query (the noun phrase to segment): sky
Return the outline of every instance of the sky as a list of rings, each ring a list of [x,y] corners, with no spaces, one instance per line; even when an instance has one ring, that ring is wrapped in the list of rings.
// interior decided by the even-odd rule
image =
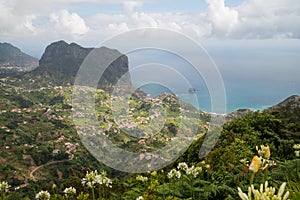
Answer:
[[[202,45],[206,50],[219,68],[225,82],[229,84],[256,82],[256,83],[289,84],[289,90],[283,87],[281,95],[274,96],[274,101],[281,100],[290,93],[300,93],[299,83],[300,64],[300,0],[190,0],[186,1],[178,0],[53,0],[0,0],[0,42],[9,42],[18,47],[23,51],[35,57],[40,58],[46,46],[52,42],[59,40],[64,40],[68,42],[75,42],[86,47],[93,47],[105,40],[121,33],[139,28],[153,27],[158,28],[166,28],[184,34]]]
[[[93,46],[105,39],[114,35],[137,28],[152,27],[166,28],[177,31],[187,35],[200,42],[210,39],[227,40],[275,39],[273,40],[292,39],[299,39],[300,35],[300,0],[191,0],[187,1],[177,0],[133,0],[129,1],[125,0],[45,0],[41,1],[29,0],[0,0],[0,40],[10,42],[21,48],[25,51],[37,57],[40,57],[44,49],[50,42],[63,39],[70,42],[74,41],[82,45]]]

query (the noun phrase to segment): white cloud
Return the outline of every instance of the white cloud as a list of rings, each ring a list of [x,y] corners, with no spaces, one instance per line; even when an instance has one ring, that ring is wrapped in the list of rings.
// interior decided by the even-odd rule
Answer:
[[[31,33],[36,34],[37,29],[33,24],[33,20],[37,19],[36,18],[36,16],[34,15],[28,15],[28,17],[27,15],[23,24],[25,29],[26,29],[31,32]]]
[[[255,0],[249,0],[237,7],[236,6],[236,10],[239,14],[239,21],[234,32],[229,36],[236,38],[276,38],[280,37],[291,38],[300,38],[300,27],[297,22],[300,21],[300,1],[296,0],[267,0],[263,1]]]
[[[13,4],[9,3],[5,4],[0,2],[0,37],[7,37],[9,38],[18,37],[22,36],[35,34],[36,30],[36,28],[33,24],[33,22],[36,18],[37,17],[33,14],[20,15],[19,13],[14,12],[14,8]]]
[[[96,43],[102,40],[122,32],[138,28],[153,27],[166,28],[181,32],[195,38],[247,39],[276,38],[300,38],[300,0],[246,0],[238,6],[232,7],[226,6],[225,0],[205,0],[207,4],[207,9],[197,12],[176,12],[172,10],[168,10],[152,12],[148,10],[143,10],[143,12],[137,12],[136,8],[141,6],[146,3],[155,1],[156,0],[130,0],[128,1],[120,0],[45,0],[41,1],[31,0],[0,0],[0,36],[2,40],[23,40],[35,42],[40,39],[44,42],[62,39],[84,43],[87,41],[92,44],[91,40],[97,40]],[[111,12],[80,16],[81,6],[88,3],[93,3],[100,6],[104,3],[118,5],[121,10]],[[159,5],[159,1],[155,2]]]
[[[123,3],[123,7],[125,11],[129,13],[133,11],[134,11],[135,8],[140,7],[143,5],[143,2],[139,1],[124,1]]]
[[[85,23],[85,22],[78,14],[74,13],[70,13],[66,10],[61,10],[60,12],[56,13],[52,13],[50,16],[51,21],[54,22],[56,30],[57,30],[63,33],[69,33],[74,36],[82,35],[86,34],[89,30],[89,29]]]
[[[112,33],[115,34],[123,32],[128,31],[130,30],[128,26],[125,22],[121,22],[123,23],[113,23],[109,24],[107,30]]]
[[[213,29],[213,34],[217,35],[218,36],[226,36],[230,34],[232,30],[233,29],[234,29],[238,22],[238,12],[235,10],[225,6],[225,0],[205,0],[208,5],[207,14],[207,20],[212,24],[214,31]]]
[[[206,0],[208,6],[206,11],[199,13],[189,13],[167,12],[158,13],[144,12],[136,12],[129,14],[123,14],[113,15],[105,14],[94,16],[93,21],[98,21],[98,26],[91,26],[91,29],[98,30],[114,30],[113,33],[116,33],[131,29],[147,27],[155,27],[171,29],[185,33],[193,37],[203,37],[245,39],[280,38],[300,38],[300,27],[296,21],[300,21],[300,1],[296,0],[267,0],[263,1],[257,0],[248,0],[236,7],[229,7],[225,5],[224,0]],[[108,37],[111,32],[107,31]]]
[[[208,36],[211,31],[210,26],[202,21],[203,15],[196,14],[191,16],[190,14],[178,13],[153,13],[135,12],[131,14],[115,15],[99,14],[92,17],[88,20],[90,28],[95,32],[98,32],[102,34],[103,31],[105,31],[108,37],[122,32],[138,28],[154,27],[159,28],[165,28],[197,36]]]

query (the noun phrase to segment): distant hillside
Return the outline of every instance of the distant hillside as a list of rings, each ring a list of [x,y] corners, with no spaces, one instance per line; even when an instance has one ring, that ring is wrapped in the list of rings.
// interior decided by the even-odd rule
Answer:
[[[47,47],[39,62],[39,67],[25,75],[25,78],[35,80],[35,84],[39,83],[42,85],[64,85],[73,84],[77,73],[80,67],[84,60],[93,49],[94,48],[84,48],[74,43],[69,44],[64,41],[59,41],[51,44]],[[103,75],[103,76],[99,83],[103,86],[107,86],[113,84],[124,74],[128,71],[128,58],[116,50],[114,50],[104,47],[95,49],[97,50],[97,59],[101,62],[106,60],[110,60],[112,55],[117,55],[118,59],[111,63],[108,68]]]
[[[283,120],[289,123],[295,123],[299,121],[300,117],[300,96],[296,95],[292,95],[283,101],[274,106],[271,107],[265,110],[265,111],[270,113]]]
[[[260,112],[268,113],[273,115],[277,118],[281,120],[286,124],[293,123],[299,123],[299,128],[300,126],[299,120],[300,118],[300,96],[296,95],[292,95],[281,102],[277,104],[262,111]],[[249,109],[239,109],[226,115],[226,117],[227,121],[231,121],[238,118],[241,118],[247,114],[255,112]],[[300,133],[300,128],[299,131]]]
[[[226,115],[226,120],[231,121],[237,118],[240,118],[248,114],[253,112],[252,110],[248,109],[239,109]]]
[[[264,111],[273,115],[277,118],[281,120],[283,124],[286,128],[284,132],[287,138],[293,139],[298,142],[300,142],[300,96],[296,95],[292,95],[283,101],[274,106],[273,106],[269,108]]]
[[[8,43],[0,43],[0,77],[5,77],[5,76],[17,74],[22,72],[31,70],[38,66],[38,59],[37,59],[22,52],[21,50],[14,46]]]

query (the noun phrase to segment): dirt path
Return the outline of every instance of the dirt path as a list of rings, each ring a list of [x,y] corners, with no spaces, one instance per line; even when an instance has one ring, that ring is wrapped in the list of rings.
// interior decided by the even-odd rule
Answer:
[[[46,166],[58,163],[60,163],[68,161],[69,160],[61,160],[59,161],[52,161],[39,166],[38,166],[31,171],[29,177],[31,180],[35,181],[37,180],[35,176],[34,175],[35,172]]]

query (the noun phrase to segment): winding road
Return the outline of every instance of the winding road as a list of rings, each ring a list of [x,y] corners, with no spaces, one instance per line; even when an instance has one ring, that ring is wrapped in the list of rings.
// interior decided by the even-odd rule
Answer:
[[[29,176],[31,180],[35,181],[37,180],[35,176],[34,175],[35,172],[46,166],[58,163],[60,163],[68,161],[67,158],[66,160],[52,161],[39,166],[38,166],[31,171]]]

